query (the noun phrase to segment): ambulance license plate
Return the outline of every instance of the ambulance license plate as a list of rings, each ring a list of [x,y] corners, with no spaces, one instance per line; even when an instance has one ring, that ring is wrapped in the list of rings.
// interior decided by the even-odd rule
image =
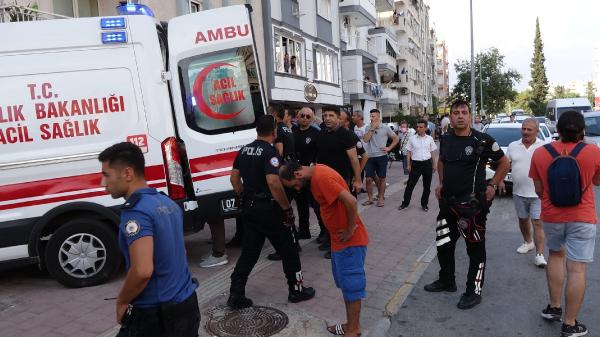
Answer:
[[[223,215],[234,214],[238,213],[242,210],[239,209],[238,199],[236,198],[228,198],[224,199],[221,199],[221,210]]]

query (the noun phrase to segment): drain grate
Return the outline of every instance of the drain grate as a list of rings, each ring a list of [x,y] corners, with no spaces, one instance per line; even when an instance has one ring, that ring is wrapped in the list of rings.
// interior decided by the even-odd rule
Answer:
[[[271,307],[257,306],[239,310],[232,310],[225,306],[219,306],[207,312],[208,318],[205,328],[211,335],[222,337],[237,337],[241,336],[248,337],[266,337],[271,336],[283,330],[287,325],[289,320],[286,314],[281,311]]]

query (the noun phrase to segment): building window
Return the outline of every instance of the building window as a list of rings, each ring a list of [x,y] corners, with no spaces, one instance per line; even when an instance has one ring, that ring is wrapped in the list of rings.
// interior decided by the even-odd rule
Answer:
[[[304,51],[303,42],[277,34],[275,34],[275,58],[276,72],[285,73],[302,76],[304,76],[304,59],[303,55]]]
[[[332,20],[332,7],[331,0],[318,0],[318,15],[330,21]]]
[[[190,13],[194,13],[198,12],[202,10],[202,1],[198,0],[194,1],[195,0],[192,0],[188,3],[190,3]]]
[[[319,80],[337,84],[338,82],[338,64],[337,55],[334,53],[320,50],[316,50],[315,54],[316,70],[316,79]]]
[[[53,0],[53,11],[54,13],[71,17],[93,17],[99,15],[98,6],[98,0]]]

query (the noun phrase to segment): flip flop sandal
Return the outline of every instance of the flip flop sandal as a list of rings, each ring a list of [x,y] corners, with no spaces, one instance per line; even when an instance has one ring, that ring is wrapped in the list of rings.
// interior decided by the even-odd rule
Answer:
[[[368,201],[363,202],[362,205],[365,206],[372,205],[375,203],[372,201],[366,200]]]
[[[384,202],[382,201],[378,201],[376,205],[376,207],[384,207]]]
[[[337,325],[327,327],[328,332],[329,332],[334,335],[338,335],[343,336],[345,333],[345,331],[342,324],[335,324]],[[361,336],[361,332],[356,335]]]

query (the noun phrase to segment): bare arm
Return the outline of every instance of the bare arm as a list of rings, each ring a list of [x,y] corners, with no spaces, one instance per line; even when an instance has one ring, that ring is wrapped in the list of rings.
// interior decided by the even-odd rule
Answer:
[[[129,254],[131,262],[130,267],[126,275],[126,279],[118,296],[117,301],[117,322],[120,323],[128,305],[145,289],[153,273],[153,236],[145,236],[134,241],[129,247]]]
[[[230,182],[236,195],[239,195],[243,193],[243,185],[241,180],[240,171],[236,169],[232,169],[230,177]]]
[[[535,191],[538,196],[540,199],[542,198],[544,193],[544,189],[542,181],[538,180],[534,180],[533,182],[534,182]]]
[[[267,174],[266,178],[268,186],[272,195],[275,200],[284,211],[290,208],[290,204],[288,200],[283,186],[278,176],[274,174]]]
[[[278,143],[274,143],[274,147],[276,150],[278,152],[279,156],[283,157],[283,143],[279,142]]]
[[[338,231],[337,235],[338,235],[341,242],[348,241],[352,236],[357,227],[356,223],[357,209],[357,200],[352,194],[345,190],[343,190],[338,197],[338,200],[343,204],[345,212],[347,225],[346,229]]]
[[[394,134],[391,135],[392,140],[391,144],[387,147],[386,148],[386,152],[388,152],[392,150],[399,142],[399,138],[398,135]]]
[[[363,139],[365,143],[369,142],[373,136],[374,132],[374,130],[372,127],[369,131],[364,134]]]
[[[494,185],[498,185],[504,178],[508,172],[510,167],[510,163],[507,157],[503,155],[503,157],[499,159],[497,163],[498,165],[494,175],[491,180],[490,183]]]
[[[361,157],[359,163],[361,173],[364,169],[369,158],[368,154],[365,151],[364,153]]]
[[[361,174],[360,166],[356,149],[354,146],[346,151],[350,161],[354,175],[354,177],[355,181],[360,182],[361,182],[361,178],[360,174]]]
[[[406,158],[407,168],[409,172],[411,167],[412,161],[412,154],[410,150],[407,150]]]

